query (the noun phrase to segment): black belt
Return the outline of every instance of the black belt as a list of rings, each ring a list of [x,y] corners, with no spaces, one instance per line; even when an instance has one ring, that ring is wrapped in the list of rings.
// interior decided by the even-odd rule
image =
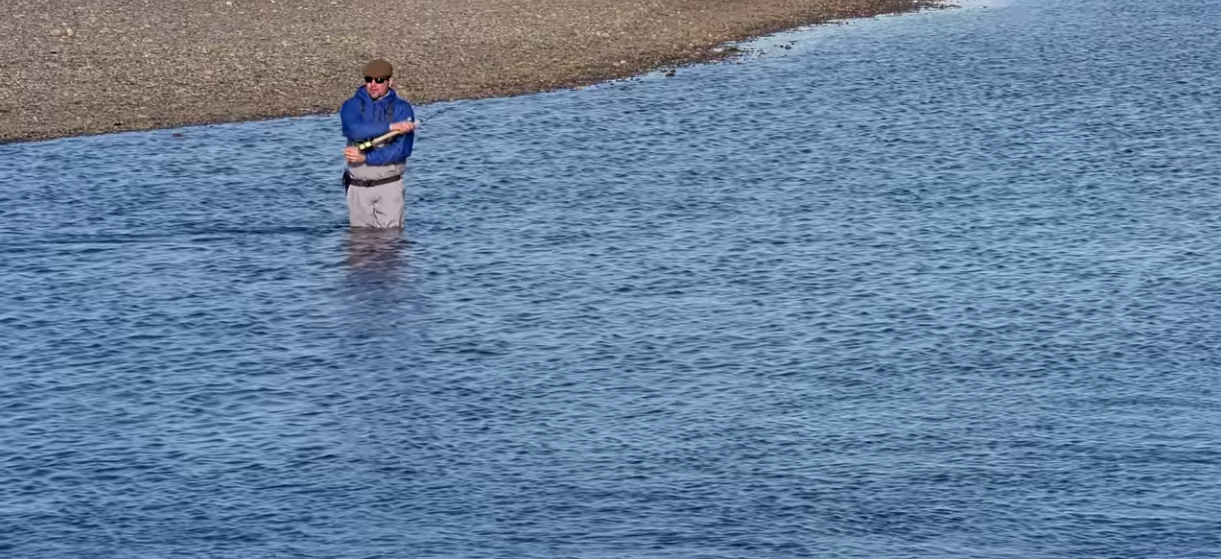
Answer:
[[[381,179],[367,180],[356,179],[351,177],[350,173],[345,170],[344,177],[344,186],[372,187],[387,184],[398,181],[402,178],[401,174]]]

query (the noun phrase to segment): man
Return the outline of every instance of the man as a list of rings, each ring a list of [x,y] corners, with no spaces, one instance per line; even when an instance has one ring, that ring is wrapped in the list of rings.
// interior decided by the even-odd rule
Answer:
[[[351,227],[402,228],[404,215],[404,194],[403,175],[413,146],[415,123],[414,111],[409,102],[398,97],[394,89],[393,66],[385,60],[377,59],[366,64],[363,70],[364,84],[340,109],[343,133],[349,142],[344,152],[347,163],[344,178]],[[381,144],[363,151],[355,144],[379,137],[392,131],[400,134]]]

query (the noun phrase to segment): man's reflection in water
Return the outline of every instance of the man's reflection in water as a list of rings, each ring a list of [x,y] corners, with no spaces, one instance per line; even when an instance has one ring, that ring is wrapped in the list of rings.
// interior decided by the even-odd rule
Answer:
[[[388,282],[393,283],[398,281],[407,257],[408,246],[402,228],[353,228],[349,230],[347,262],[351,281],[359,283],[379,283]]]
[[[353,228],[348,231],[346,262],[341,288],[337,292],[337,313],[334,317],[335,335],[331,340],[344,355],[368,356],[367,367],[356,366],[372,374],[385,367],[384,358],[418,345],[421,321],[427,321],[427,314],[423,310],[411,268],[409,243],[402,228]]]

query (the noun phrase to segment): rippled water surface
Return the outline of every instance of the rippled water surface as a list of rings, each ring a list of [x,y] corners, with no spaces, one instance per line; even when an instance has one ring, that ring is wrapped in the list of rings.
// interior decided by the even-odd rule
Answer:
[[[0,556],[13,559],[730,558],[1201,558],[1221,555],[1221,141],[1220,4],[1203,0],[1016,0],[821,28],[761,40],[743,62],[699,67],[579,91],[426,106],[409,185],[408,226],[402,236],[348,232],[339,178],[341,142],[336,118],[306,118],[0,146]]]

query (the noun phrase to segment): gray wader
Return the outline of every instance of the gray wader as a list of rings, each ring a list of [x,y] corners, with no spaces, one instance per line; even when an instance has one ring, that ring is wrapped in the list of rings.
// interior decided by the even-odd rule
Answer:
[[[403,176],[406,166],[402,164],[375,166],[361,164],[347,166],[344,180],[351,227],[402,228],[404,219],[404,187]]]

